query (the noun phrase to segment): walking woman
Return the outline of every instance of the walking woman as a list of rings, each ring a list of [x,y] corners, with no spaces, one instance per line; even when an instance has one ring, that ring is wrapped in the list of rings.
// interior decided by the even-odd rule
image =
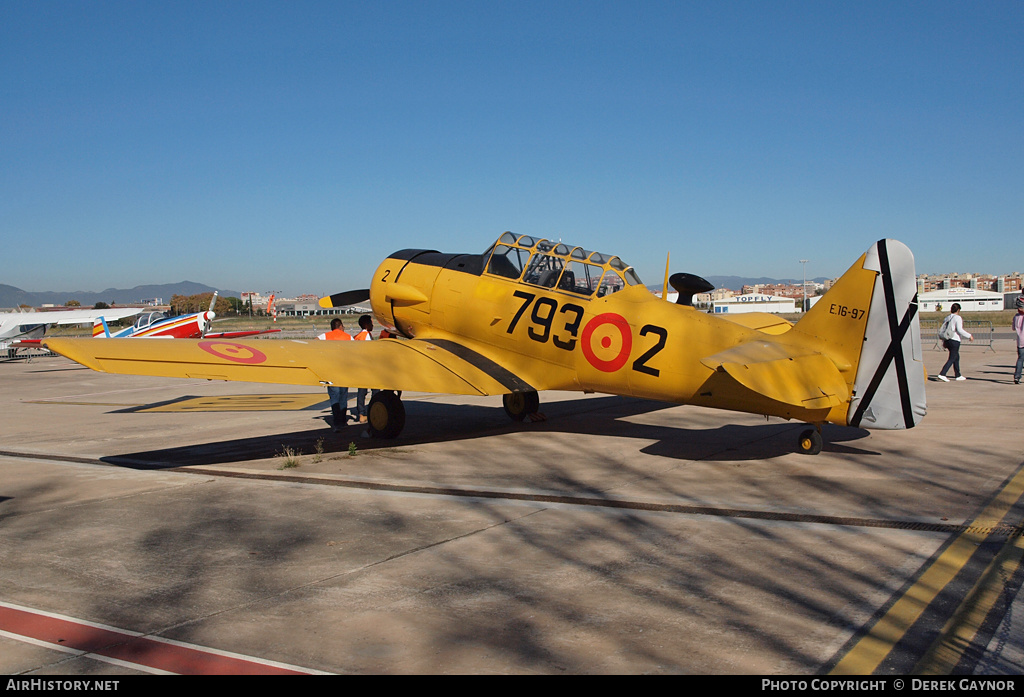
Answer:
[[[961,336],[973,342],[973,336],[964,330],[962,318],[959,314],[961,308],[958,303],[953,303],[950,309],[951,313],[944,320],[940,334],[944,339],[944,345],[949,352],[949,357],[937,377],[940,381],[948,382],[949,380],[945,375],[952,365],[956,381],[961,381],[967,380],[960,372],[959,357],[960,342]]]

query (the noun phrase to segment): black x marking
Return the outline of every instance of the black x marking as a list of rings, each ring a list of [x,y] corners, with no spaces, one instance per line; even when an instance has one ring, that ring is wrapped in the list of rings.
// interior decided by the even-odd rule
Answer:
[[[895,296],[885,239],[877,242],[886,309],[891,341],[873,376],[871,381],[850,422],[851,426],[858,427],[865,412],[876,393],[890,364],[895,363],[905,426],[910,429],[915,425],[910,393],[907,378],[907,369],[901,343],[909,330],[918,308],[917,295],[913,298],[902,320],[897,320]]]

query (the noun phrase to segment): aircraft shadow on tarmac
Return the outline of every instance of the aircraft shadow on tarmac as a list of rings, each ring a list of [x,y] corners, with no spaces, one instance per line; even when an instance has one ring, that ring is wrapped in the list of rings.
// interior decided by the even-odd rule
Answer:
[[[339,433],[330,432],[320,415],[314,418],[318,425],[307,430],[243,438],[103,457],[105,463],[136,469],[165,469],[183,466],[249,462],[279,456],[285,448],[306,455],[315,452],[319,443],[324,455],[347,452],[353,442],[361,452],[434,443],[444,443],[516,433],[532,432],[538,434],[546,432],[587,435],[597,438],[633,438],[654,442],[639,448],[642,453],[675,459],[712,461],[762,460],[794,453],[797,434],[809,426],[798,422],[756,425],[724,424],[713,428],[685,427],[686,411],[681,411],[680,426],[632,422],[628,418],[674,408],[679,405],[630,398],[609,396],[564,400],[542,404],[541,410],[548,419],[538,422],[511,422],[501,407],[444,404],[425,400],[406,400],[407,428],[398,439],[386,440],[360,437],[366,427],[351,423]],[[827,425],[823,428],[824,452],[871,455],[880,453],[843,444],[868,436],[866,430]]]

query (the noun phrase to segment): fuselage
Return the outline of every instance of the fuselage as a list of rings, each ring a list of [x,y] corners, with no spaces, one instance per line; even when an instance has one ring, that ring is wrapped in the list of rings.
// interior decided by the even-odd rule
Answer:
[[[769,414],[815,422],[845,419],[845,404],[808,409],[765,398],[702,363],[703,358],[766,337],[763,333],[683,305],[672,304],[652,294],[621,259],[555,243],[507,234],[483,255],[444,254],[425,250],[403,250],[390,256],[377,268],[371,286],[371,303],[379,321],[392,325],[409,338],[440,340],[450,339],[471,346],[529,384],[541,381],[544,389],[581,390]],[[787,343],[785,334],[771,340]]]
[[[169,318],[165,318],[161,313],[151,313],[147,315],[142,315],[134,325],[111,335],[115,338],[202,338],[205,329],[213,319],[214,312],[201,312]]]

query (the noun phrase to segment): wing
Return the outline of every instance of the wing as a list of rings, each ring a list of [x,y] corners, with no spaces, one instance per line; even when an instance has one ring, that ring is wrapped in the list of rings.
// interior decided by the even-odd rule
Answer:
[[[839,405],[849,397],[849,387],[833,361],[820,353],[766,341],[752,341],[708,357],[701,361],[706,367],[726,373],[746,388],[776,401],[809,409],[829,408]]]
[[[212,333],[208,333],[203,337],[206,339],[221,339],[238,338],[269,333],[276,333],[282,331],[279,329],[270,329],[268,330],[253,330],[228,332]]]
[[[454,341],[432,341],[387,339],[374,341],[344,341],[297,340],[236,342],[217,339],[162,341],[158,342],[111,339],[106,340],[51,338],[43,341],[50,349],[95,370],[113,373],[318,386],[329,384],[342,386],[472,395],[497,395],[523,389],[538,389],[525,383],[492,360]]]
[[[32,325],[36,324],[55,325],[92,324],[96,318],[103,317],[109,320],[115,320],[140,314],[143,308],[109,308],[105,309],[89,309],[46,312],[4,313],[3,318],[8,321],[13,319],[24,325]]]

